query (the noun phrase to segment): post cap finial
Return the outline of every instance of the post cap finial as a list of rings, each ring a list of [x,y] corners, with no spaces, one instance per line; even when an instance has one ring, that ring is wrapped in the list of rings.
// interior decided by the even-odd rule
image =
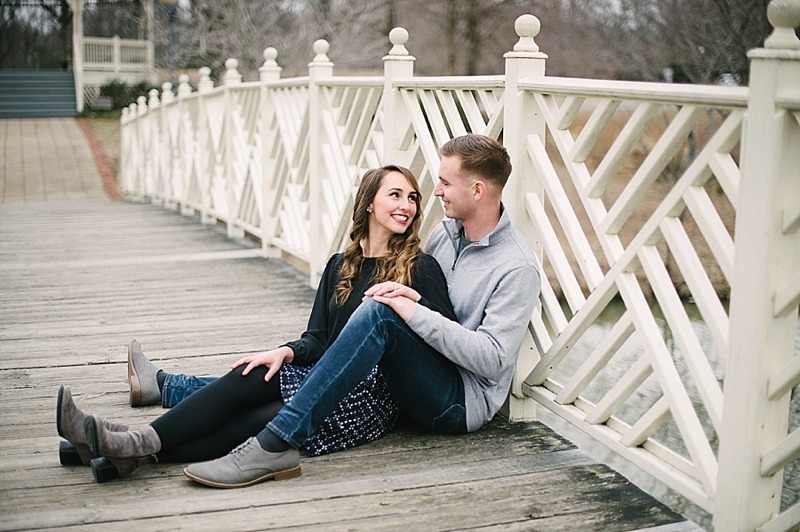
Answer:
[[[278,54],[277,48],[272,47],[268,47],[264,49],[262,54],[264,59],[264,65],[268,64],[271,66],[278,63],[276,61]]]
[[[183,97],[191,93],[192,89],[189,83],[189,76],[186,74],[181,74],[178,79],[179,80],[178,91],[178,98]]]
[[[232,58],[227,58],[224,64],[226,69],[224,77],[224,85],[236,85],[240,83],[242,78],[241,74],[237,70],[239,63],[238,59]]]
[[[514,47],[514,51],[519,52],[539,52],[539,46],[534,42],[534,37],[538,35],[541,28],[541,24],[538,18],[530,14],[525,14],[517,18],[515,22],[515,30],[520,39]]]
[[[214,83],[210,78],[211,70],[208,66],[203,66],[198,69],[199,78],[198,87],[198,92],[207,92],[213,89]]]
[[[800,49],[800,41],[795,32],[795,28],[800,26],[800,0],[772,0],[767,7],[767,17],[770,23],[775,28],[772,34],[766,40],[764,44],[765,48],[779,49]]]
[[[166,104],[172,102],[174,95],[172,90],[173,86],[172,83],[167,81],[162,84],[161,99],[162,103]]]
[[[137,98],[137,102],[136,107],[140,116],[145,115],[147,111],[147,98],[144,96],[140,96],[138,97]]]
[[[152,109],[156,109],[159,105],[159,93],[158,89],[153,88],[148,91],[148,106]]]
[[[277,49],[273,47],[268,47],[264,49],[262,54],[264,59],[263,64],[259,68],[260,80],[264,82],[273,81],[279,79],[282,68],[278,64],[276,60],[278,53]]]
[[[404,27],[394,27],[389,34],[389,39],[393,46],[388,55],[400,55],[405,56],[410,54],[405,46],[409,39],[409,33]]]
[[[330,45],[327,40],[323,39],[318,39],[312,44],[312,49],[315,54],[313,61],[315,63],[324,63],[331,62],[327,55],[327,53],[330,49]]]

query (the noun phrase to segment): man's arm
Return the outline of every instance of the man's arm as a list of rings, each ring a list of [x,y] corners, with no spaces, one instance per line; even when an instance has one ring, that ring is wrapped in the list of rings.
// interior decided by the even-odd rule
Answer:
[[[520,344],[534,307],[539,284],[539,274],[533,266],[522,266],[508,272],[500,279],[484,306],[483,318],[475,330],[471,330],[455,322],[445,319],[441,315],[417,304],[407,323],[425,341],[449,359],[470,372],[492,380],[510,366],[516,363],[518,353],[514,352]]]

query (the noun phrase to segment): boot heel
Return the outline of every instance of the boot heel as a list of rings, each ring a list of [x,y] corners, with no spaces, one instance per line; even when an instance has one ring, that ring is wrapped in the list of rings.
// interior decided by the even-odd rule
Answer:
[[[84,465],[83,461],[75,446],[67,441],[63,440],[59,442],[59,459],[62,466],[79,466]]]
[[[300,466],[295,466],[297,467],[287,470],[281,471],[275,474],[273,478],[275,480],[286,480],[294,478],[301,476],[301,470]]]
[[[115,466],[105,457],[100,457],[91,460],[90,464],[94,478],[97,483],[104,483],[120,477],[120,474]]]

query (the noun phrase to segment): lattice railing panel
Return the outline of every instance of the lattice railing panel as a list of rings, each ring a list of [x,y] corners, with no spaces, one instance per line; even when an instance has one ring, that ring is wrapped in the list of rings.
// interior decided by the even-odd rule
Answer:
[[[401,148],[401,163],[410,168],[418,178],[423,195],[427,199],[424,209],[423,235],[427,235],[444,215],[440,203],[433,198],[433,189],[438,181],[439,147],[452,138],[470,132],[498,138],[502,135],[503,119],[503,86],[497,78],[485,78],[478,82],[471,78],[469,83],[463,83],[461,78],[453,78],[447,82],[438,83],[428,80],[423,84],[404,84],[400,87],[403,105],[403,115],[408,117],[407,128],[401,136],[405,140]]]
[[[233,196],[232,200],[234,211],[231,215],[236,223],[250,230],[259,226],[261,217],[256,189],[260,189],[262,177],[260,173],[253,173],[254,166],[257,171],[259,165],[253,161],[259,158],[258,145],[260,126],[259,116],[260,96],[260,88],[258,84],[250,84],[231,89],[228,115],[230,127],[227,138],[231,151],[228,162],[232,174]]]
[[[657,458],[656,476],[687,494],[697,504],[709,508],[717,486],[716,440],[722,417],[721,359],[727,354],[728,316],[724,300],[729,291],[733,257],[732,235],[739,176],[738,155],[744,109],[673,103],[665,90],[648,98],[587,98],[573,93],[563,96],[538,91],[532,94],[535,107],[545,119],[548,136],[530,135],[525,142],[528,157],[543,186],[544,195],[528,194],[525,205],[542,244],[545,275],[542,293],[542,315],[531,322],[542,358],[526,380],[528,393],[634,462]],[[625,309],[597,339],[598,319],[612,303]],[[690,316],[682,298],[692,297],[698,314]],[[666,440],[664,434],[680,435]]]
[[[173,176],[174,186],[177,198],[184,204],[200,205],[201,200],[198,182],[198,173],[195,155],[196,151],[198,132],[198,99],[194,97],[189,97],[178,103],[182,107],[182,111],[178,117],[179,129],[177,142],[178,150],[177,158],[178,169]]]
[[[368,169],[374,167],[374,162],[380,159],[378,155],[379,147],[373,141],[383,90],[382,80],[377,78],[372,82],[361,85],[355,84],[328,86],[323,90],[324,108],[322,119],[322,162],[327,174],[322,180],[324,202],[322,214],[323,241],[329,246],[327,256],[345,248],[347,231],[351,221],[351,212],[359,178]]]
[[[223,91],[218,90],[205,96],[203,103],[206,129],[202,134],[200,150],[201,162],[205,179],[203,186],[207,204],[208,213],[222,220],[228,220],[227,187],[227,182],[224,168],[227,144],[224,140],[225,120],[225,96]]]
[[[268,93],[268,104],[264,111],[266,115],[267,135],[264,146],[267,156],[264,167],[268,195],[267,214],[270,221],[267,230],[271,243],[281,249],[306,260],[310,257],[310,224],[308,198],[309,175],[308,170],[308,86],[271,87]]]

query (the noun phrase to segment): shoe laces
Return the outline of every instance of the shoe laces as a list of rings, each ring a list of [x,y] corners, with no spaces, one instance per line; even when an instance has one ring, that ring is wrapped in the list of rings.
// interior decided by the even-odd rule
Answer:
[[[257,443],[257,439],[254,437],[252,437],[247,440],[232,450],[231,453],[235,456],[245,456],[252,446],[253,446],[254,442]]]

